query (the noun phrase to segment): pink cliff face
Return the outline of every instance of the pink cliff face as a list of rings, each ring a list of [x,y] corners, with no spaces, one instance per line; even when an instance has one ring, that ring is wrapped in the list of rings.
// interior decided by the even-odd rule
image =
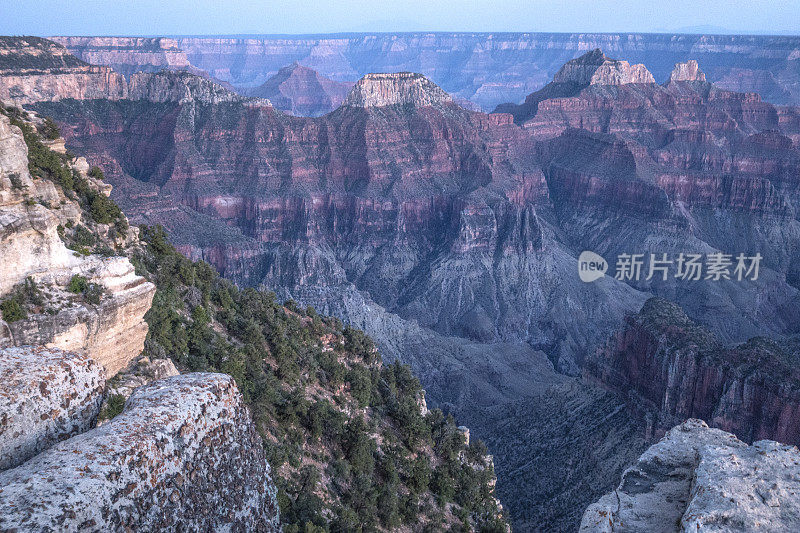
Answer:
[[[682,419],[698,418],[748,441],[767,439],[794,444],[800,443],[800,423],[793,416],[800,412],[799,376],[785,358],[788,348],[765,340],[753,340],[733,348],[727,348],[705,329],[691,322],[679,307],[663,300],[654,299],[647,302],[641,313],[630,318],[622,329],[611,337],[605,346],[587,360],[585,374],[592,380],[608,388],[632,395],[636,409],[655,414],[657,431],[665,431]]]

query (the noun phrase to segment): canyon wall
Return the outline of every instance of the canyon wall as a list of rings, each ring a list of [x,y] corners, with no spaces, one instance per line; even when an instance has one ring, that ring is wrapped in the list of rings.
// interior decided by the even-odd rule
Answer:
[[[526,95],[544,86],[565,62],[598,47],[611,56],[645,65],[658,82],[666,81],[674,64],[695,58],[704,66],[709,80],[726,89],[743,92],[759,92],[766,100],[780,104],[800,104],[800,93],[797,88],[800,39],[790,36],[653,34],[618,33],[614,34],[417,32],[398,34],[354,34],[291,36],[216,37],[178,37],[173,40],[192,66],[237,87],[256,87],[285,66],[297,62],[333,80],[352,82],[371,72],[413,71],[423,74],[456,97],[471,101],[487,111],[504,102],[521,102]],[[171,39],[144,40],[139,48],[130,38],[91,38],[55,37],[84,61],[110,66],[127,74],[132,68],[147,71],[156,66],[169,66],[168,53],[183,61],[183,56],[173,51]]]
[[[653,432],[659,433],[688,418],[699,418],[748,442],[769,439],[791,444],[800,444],[800,424],[797,416],[800,411],[800,374],[797,370],[798,344],[789,342],[779,343],[758,337],[736,347],[727,347],[705,328],[699,327],[675,304],[656,298],[647,301],[640,313],[628,318],[626,326],[610,338],[605,346],[586,360],[584,368],[586,377],[629,398],[635,408],[650,415]]]
[[[120,98],[126,95],[126,87],[124,77],[106,66],[91,65],[79,60],[68,52],[65,48],[51,41],[36,37],[0,37],[0,101],[18,106],[42,100],[100,98]]]

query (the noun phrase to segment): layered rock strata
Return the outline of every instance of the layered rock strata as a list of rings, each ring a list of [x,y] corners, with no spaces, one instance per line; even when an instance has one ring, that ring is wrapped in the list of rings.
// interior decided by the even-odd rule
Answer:
[[[796,343],[779,343],[758,337],[736,347],[727,347],[705,328],[698,326],[676,305],[665,300],[655,298],[647,301],[640,313],[628,318],[625,327],[613,336],[604,347],[585,361],[584,372],[586,377],[631,398],[637,408],[650,414],[654,431],[665,431],[679,421],[688,418],[700,418],[749,442],[766,438],[800,445],[800,375],[796,367],[798,355]]]
[[[197,373],[178,376],[155,382],[139,389],[129,399],[123,412],[107,424],[57,444],[20,466],[0,473],[0,527],[4,530],[33,531],[68,530],[103,531],[133,528],[139,531],[162,531],[166,529],[248,531],[276,532],[280,530],[276,494],[259,436],[232,378],[226,375]]]

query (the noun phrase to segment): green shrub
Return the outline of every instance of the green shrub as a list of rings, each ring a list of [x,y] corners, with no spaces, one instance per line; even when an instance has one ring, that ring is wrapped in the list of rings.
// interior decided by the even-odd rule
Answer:
[[[95,193],[90,204],[90,210],[92,218],[95,221],[102,224],[109,224],[120,218],[122,214],[120,209],[115,202],[103,194],[101,193]]]
[[[12,298],[3,301],[0,305],[0,309],[2,312],[3,320],[9,323],[15,322],[15,321],[27,318],[27,313],[17,299]]]
[[[86,277],[76,274],[71,277],[68,287],[68,291],[72,293],[79,294],[84,292],[88,287],[88,281]]]
[[[103,181],[105,178],[103,171],[97,166],[92,166],[88,173],[89,176],[97,180]]]
[[[99,415],[100,420],[108,420],[112,419],[121,413],[124,408],[126,400],[124,396],[120,394],[115,394],[110,396],[108,402]]]
[[[96,235],[82,225],[78,225],[75,229],[73,240],[77,246],[91,246],[95,244],[96,240]]]
[[[60,135],[60,130],[58,126],[50,117],[45,117],[43,124],[39,128],[39,132],[44,138],[49,140],[53,140],[57,139]]]

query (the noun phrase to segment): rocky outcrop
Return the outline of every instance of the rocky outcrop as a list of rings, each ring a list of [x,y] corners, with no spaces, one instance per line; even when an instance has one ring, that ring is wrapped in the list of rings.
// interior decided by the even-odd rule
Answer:
[[[619,487],[586,510],[580,528],[580,532],[645,531],[656,533],[708,531],[743,532],[772,532],[797,530],[800,525],[800,497],[800,453],[796,447],[763,440],[747,445],[728,433],[710,428],[702,421],[690,419],[670,430],[662,440],[647,450],[636,463],[625,471]]]
[[[162,71],[157,73],[136,73],[131,76],[129,83],[128,98],[132,100],[145,100],[156,103],[172,102],[177,103],[190,103],[215,104],[227,102],[255,102],[266,106],[270,105],[268,101],[260,99],[243,97],[222,86],[215,82],[187,72],[179,71]]]
[[[566,63],[556,74],[553,79],[553,83],[570,83],[582,86],[593,85],[607,85],[644,84],[656,83],[654,78],[643,64],[630,65],[627,61],[610,59],[605,56],[602,51],[598,48]]]
[[[664,431],[678,421],[688,418],[700,418],[749,442],[766,438],[793,444],[800,443],[800,376],[791,360],[797,346],[757,338],[733,348],[728,348],[706,329],[698,326],[676,305],[665,300],[655,298],[647,301],[639,314],[628,318],[626,326],[609,340],[605,347],[587,359],[584,370],[586,377],[630,398],[636,409],[649,413],[655,433]]]
[[[128,77],[137,72],[157,72],[164,69],[173,70],[189,70],[193,68],[189,61],[185,52],[181,50],[174,39],[162,37],[91,37],[62,36],[48,38],[54,42],[60,44],[75,56],[86,63],[111,67],[116,72]]]
[[[258,87],[243,91],[246,95],[267,99],[279,110],[298,116],[320,116],[332,111],[341,105],[350,90],[352,83],[337,82],[322,76],[312,69],[295,63],[281,69],[264,83]]]
[[[338,81],[355,80],[371,71],[412,71],[424,74],[454,96],[468,99],[489,111],[502,102],[520,102],[530,93],[544,86],[566,61],[598,47],[612,56],[644,64],[658,82],[666,81],[675,63],[696,59],[709,67],[709,80],[728,90],[760,93],[768,101],[783,104],[800,104],[795,56],[800,40],[791,36],[714,35],[609,33],[445,33],[423,32],[419,33],[254,37],[185,37],[177,39],[179,48],[185,51],[195,66],[237,86],[258,86],[284,65],[297,61],[314,69],[324,76]]]
[[[26,346],[0,349],[0,448],[0,471],[17,466],[47,448],[58,442],[88,430],[94,422],[99,412],[105,385],[105,372],[103,367],[85,355],[40,347]]]
[[[704,72],[700,69],[697,61],[693,59],[686,62],[676,63],[674,68],[669,77],[669,82],[706,82],[706,77]]]
[[[143,316],[149,310],[156,288],[140,276],[136,275],[133,267],[126,257],[104,258],[93,256],[83,260],[72,268],[36,272],[28,276],[45,291],[50,313],[34,314],[6,325],[7,336],[0,334],[0,344],[27,345],[45,345],[68,350],[85,352],[105,367],[109,375],[114,375],[142,351],[148,328]],[[97,304],[86,302],[65,290],[74,276],[81,276],[103,288],[103,296]]]
[[[81,61],[69,54],[65,48],[51,41],[35,37],[0,37],[0,101],[19,106],[38,101],[53,101],[72,98],[77,99],[105,98],[114,99],[124,97],[127,91],[124,77],[107,67],[90,65]]]
[[[189,374],[158,381],[137,390],[128,401],[122,414],[103,426],[61,442],[20,466],[0,473],[0,529],[23,531],[64,530],[103,531],[131,528],[141,531],[161,531],[166,529],[252,531],[276,532],[280,530],[275,486],[272,482],[260,438],[232,378],[222,374]]]
[[[87,353],[104,366],[109,375],[113,375],[141,352],[147,331],[143,318],[150,306],[155,290],[154,285],[137,275],[127,257],[84,256],[67,248],[59,233],[65,223],[72,225],[81,221],[81,208],[49,180],[31,178],[28,167],[28,152],[21,131],[4,116],[0,116],[0,258],[0,299],[4,299],[23,282],[30,283],[43,293],[42,307],[47,308],[9,322],[0,319],[0,346],[42,345]],[[104,294],[92,305],[66,289],[75,275],[98,285]],[[78,164],[74,169],[86,178],[86,169]]]
[[[433,106],[443,103],[452,101],[451,97],[443,90],[422,75],[408,72],[386,74],[376,73],[368,74],[359,80],[352,89],[345,100],[344,105],[355,107],[379,107],[393,105],[411,105],[417,107]]]

